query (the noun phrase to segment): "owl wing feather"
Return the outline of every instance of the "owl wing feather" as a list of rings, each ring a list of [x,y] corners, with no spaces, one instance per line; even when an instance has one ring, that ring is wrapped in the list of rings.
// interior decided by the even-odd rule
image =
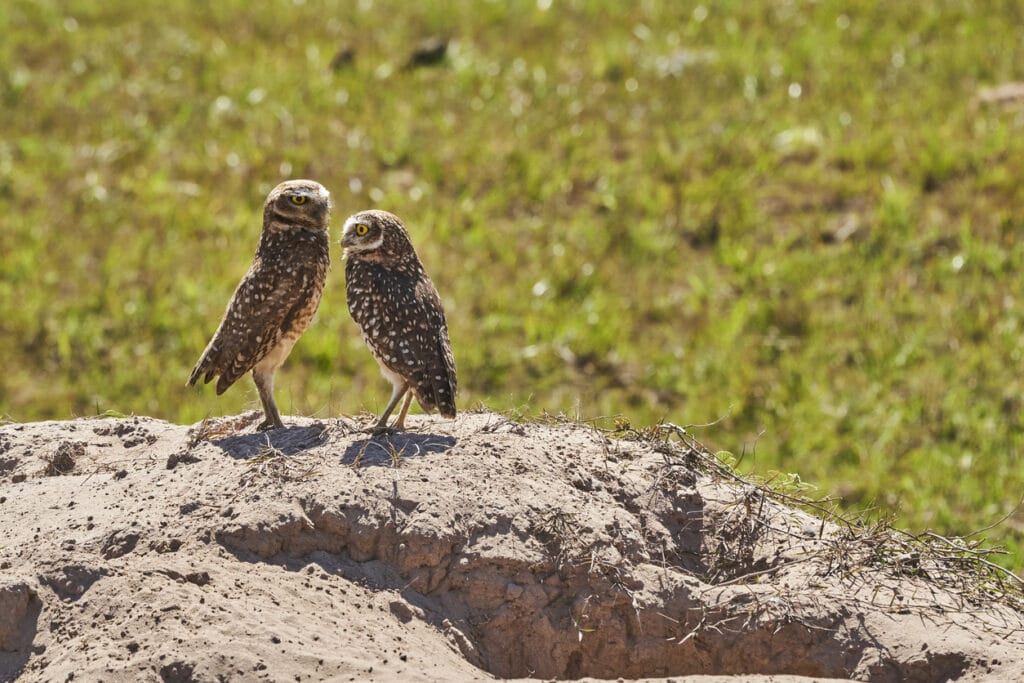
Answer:
[[[443,311],[441,311],[442,325],[438,335],[438,351],[444,370],[441,374],[443,381],[435,384],[435,391],[437,395],[437,403],[442,416],[453,419],[456,415],[455,399],[457,392],[457,379],[454,356]]]
[[[415,325],[415,331],[407,340],[411,353],[419,362],[404,373],[412,383],[412,387],[417,399],[426,412],[437,410],[445,417],[454,418],[456,413],[455,400],[457,383],[454,359],[448,334],[446,320],[439,296],[428,279],[417,285],[417,303],[419,323]]]
[[[221,394],[262,359],[280,341],[287,322],[310,294],[314,286],[311,278],[305,276],[296,268],[290,274],[286,268],[267,268],[254,265],[239,284],[227,308],[223,320],[190,375],[187,385],[194,385],[201,376],[206,384],[219,375],[217,394]]]

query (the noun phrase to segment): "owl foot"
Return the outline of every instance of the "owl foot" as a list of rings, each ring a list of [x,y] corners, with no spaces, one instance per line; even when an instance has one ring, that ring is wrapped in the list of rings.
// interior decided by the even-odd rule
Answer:
[[[283,423],[279,421],[275,422],[269,419],[265,419],[261,424],[257,426],[256,431],[261,432],[268,431],[281,428],[285,428],[284,427]]]

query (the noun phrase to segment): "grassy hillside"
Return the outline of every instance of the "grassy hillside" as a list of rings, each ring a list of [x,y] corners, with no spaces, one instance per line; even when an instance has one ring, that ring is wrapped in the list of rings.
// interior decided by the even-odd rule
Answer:
[[[992,523],[1015,508],[1024,489],[1022,346],[1024,339],[1024,100],[990,103],[983,90],[1024,77],[1024,5],[1014,2],[875,3],[865,0],[690,2],[275,2],[256,10],[240,0],[219,1],[203,14],[189,0],[138,3],[116,0],[7,0],[0,10],[0,346],[6,361],[0,379],[0,412],[22,421],[120,410],[186,422],[259,405],[248,379],[221,397],[183,386],[256,246],[263,197],[280,179],[309,176],[329,186],[335,199],[333,242],[347,214],[375,206],[401,214],[445,301],[460,373],[462,404],[622,416],[634,422],[721,423],[701,435],[759,472],[797,472],[856,507],[879,506],[913,526],[957,535]],[[278,377],[278,400],[284,412],[323,415],[381,408],[390,393],[346,312],[340,247],[320,314]],[[433,35],[452,40],[443,63],[405,69],[416,43]],[[992,532],[1024,564],[1024,514],[1018,513]]]

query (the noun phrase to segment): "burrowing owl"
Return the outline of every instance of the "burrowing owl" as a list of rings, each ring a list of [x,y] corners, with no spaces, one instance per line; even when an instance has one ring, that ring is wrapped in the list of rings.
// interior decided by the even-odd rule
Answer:
[[[265,419],[257,429],[262,430],[284,427],[273,394],[274,371],[282,364],[318,309],[329,264],[329,243],[328,228],[330,209],[329,193],[321,184],[310,180],[291,180],[282,183],[271,191],[265,203],[261,238],[251,267],[238,286],[228,305],[221,323],[189,377],[188,385],[193,385],[202,376],[205,384],[220,375],[215,391],[220,395],[246,372],[251,371],[263,405]]]
[[[455,398],[457,385],[455,364],[440,297],[418,258],[405,228],[398,217],[388,212],[372,210],[358,213],[347,219],[343,230],[342,245],[346,251],[346,291],[349,310],[384,375],[394,386],[391,398],[373,430],[376,434],[387,430],[387,420],[399,400],[406,394],[406,399],[394,424],[394,429],[404,429],[404,422],[413,394],[426,412],[437,410],[445,417],[454,418],[456,414]]]

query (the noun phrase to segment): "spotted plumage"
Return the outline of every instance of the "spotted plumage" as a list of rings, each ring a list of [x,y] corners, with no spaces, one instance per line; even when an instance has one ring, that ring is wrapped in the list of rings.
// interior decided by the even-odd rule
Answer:
[[[383,374],[393,385],[392,396],[373,430],[378,433],[387,430],[387,420],[399,400],[405,395],[405,402],[394,425],[394,429],[404,429],[404,422],[413,394],[426,412],[438,411],[445,417],[454,418],[456,414],[455,398],[457,389],[456,369],[440,297],[413,248],[409,235],[399,218],[389,212],[372,210],[358,213],[350,217],[344,225],[342,241],[346,259],[346,290],[349,310]]]
[[[280,184],[270,192],[265,203],[261,238],[252,265],[232,296],[220,325],[190,375],[187,385],[194,385],[201,376],[206,384],[219,375],[215,391],[219,396],[240,377],[251,370],[266,416],[259,430],[284,427],[273,394],[274,371],[282,364],[318,309],[329,264],[329,244],[328,229],[330,210],[330,194],[321,184],[308,180],[291,180]]]

